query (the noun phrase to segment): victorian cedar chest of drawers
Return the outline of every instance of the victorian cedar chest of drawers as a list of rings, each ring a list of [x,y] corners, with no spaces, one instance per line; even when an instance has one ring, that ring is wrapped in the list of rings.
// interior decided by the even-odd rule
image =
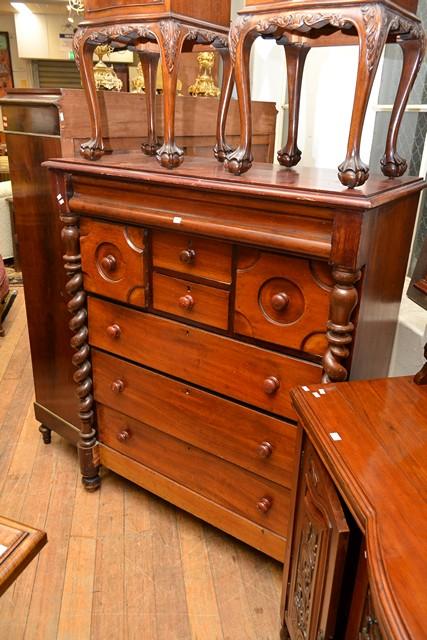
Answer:
[[[343,190],[332,172],[282,172],[261,164],[242,180],[230,175],[210,161],[191,159],[173,174],[139,156],[115,156],[97,165],[80,159],[49,161],[61,214],[73,338],[75,374],[82,423],[79,450],[83,481],[88,490],[97,488],[99,463],[280,560],[284,556],[296,435],[296,417],[288,396],[294,385],[383,375],[387,372],[411,235],[422,179],[408,178],[392,181],[374,178],[358,193]]]

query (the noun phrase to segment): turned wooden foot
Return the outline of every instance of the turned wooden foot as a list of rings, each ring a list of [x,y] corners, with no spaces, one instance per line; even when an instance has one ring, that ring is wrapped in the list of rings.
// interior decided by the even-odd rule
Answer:
[[[382,171],[385,176],[392,178],[401,176],[407,171],[407,164],[406,160],[400,157],[397,152],[397,140],[402,120],[408,100],[411,91],[424,56],[425,48],[425,38],[403,41],[399,43],[403,54],[403,60],[401,76],[393,108],[388,131],[385,152],[383,157],[380,162]]]
[[[44,444],[50,444],[51,442],[51,429],[42,424],[40,424],[39,428],[39,432],[41,433]]]
[[[387,38],[389,25],[379,5],[372,5],[354,14],[354,21],[359,37],[359,56],[356,86],[346,157],[344,161],[338,168],[338,177],[342,184],[350,189],[363,185],[369,177],[369,167],[360,160],[360,145],[367,106],[381,55]],[[369,30],[366,28],[369,23]]]
[[[99,488],[101,484],[101,479],[99,475],[90,478],[82,477],[82,483],[86,491],[90,492],[94,492],[99,489]]]
[[[252,138],[252,117],[250,87],[250,72],[249,68],[251,47],[257,34],[252,33],[251,21],[246,22],[244,17],[240,17],[233,24],[230,33],[230,51],[232,62],[234,59],[234,70],[236,86],[238,96],[241,131],[239,147],[227,156],[224,162],[225,169],[237,176],[247,171],[252,167],[253,157],[251,150]]]
[[[278,152],[277,156],[279,164],[286,167],[292,167],[299,163],[301,156],[301,152],[297,145],[299,118],[301,88],[305,61],[310,48],[302,45],[288,45],[284,47],[285,51],[287,66],[288,91],[289,113],[288,137],[285,146]]]
[[[227,144],[225,134],[226,123],[234,82],[234,71],[231,61],[230,54],[228,49],[218,49],[223,61],[223,74],[220,101],[218,110],[217,129],[217,141],[213,150],[215,158],[220,162],[224,162],[229,154],[230,155],[234,150]]]
[[[91,160],[96,160],[102,157],[105,152],[101,130],[101,118],[100,109],[93,68],[93,54],[96,44],[90,42],[90,32],[79,28],[75,34],[73,43],[75,55],[75,59],[80,71],[81,80],[87,103],[90,118],[91,130],[91,138],[80,145],[80,154],[85,158]]]

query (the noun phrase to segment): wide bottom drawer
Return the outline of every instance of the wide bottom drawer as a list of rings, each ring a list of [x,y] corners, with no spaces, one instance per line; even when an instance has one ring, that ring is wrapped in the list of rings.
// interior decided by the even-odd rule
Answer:
[[[284,535],[287,530],[290,508],[290,490],[253,474],[182,441],[167,435],[136,420],[102,405],[97,406],[98,423],[98,435],[100,442],[134,459],[224,507],[274,532]]]
[[[279,561],[284,562],[286,547],[286,538],[256,524],[230,510],[223,507],[216,503],[154,470],[103,444],[98,444],[100,462],[104,467],[113,471],[156,495],[255,548]]]
[[[259,412],[213,394],[94,349],[92,355],[95,400],[152,427],[195,446],[267,479],[289,488],[292,484],[295,462],[296,427],[282,420],[265,415]]]

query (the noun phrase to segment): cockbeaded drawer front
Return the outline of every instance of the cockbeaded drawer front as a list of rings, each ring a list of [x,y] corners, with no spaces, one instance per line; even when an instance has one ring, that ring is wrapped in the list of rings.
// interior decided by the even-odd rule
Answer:
[[[231,283],[232,265],[232,246],[216,240],[167,231],[153,230],[152,235],[152,252],[153,268],[165,269],[208,279],[227,284]]]
[[[229,322],[229,292],[225,290],[164,275],[157,273],[153,273],[153,309],[165,312],[217,328],[227,330]]]
[[[270,482],[173,437],[169,436],[138,421],[102,405],[98,404],[97,409],[99,441],[106,445],[149,467],[242,516],[264,527],[282,535],[286,530],[290,508],[290,491],[274,483]]]
[[[144,307],[146,303],[147,269],[145,251],[145,232],[143,228],[126,225],[108,223],[82,217],[80,225],[80,243],[85,290],[140,307]]]
[[[326,326],[329,314],[330,291],[333,285],[330,268],[327,263],[240,247],[238,251],[234,329],[236,333],[318,355],[323,355],[327,347]]]
[[[165,373],[282,416],[295,417],[289,396],[290,389],[299,384],[317,383],[321,380],[322,368],[316,365],[269,351],[196,328],[191,327],[169,320],[93,298],[88,299],[89,322],[89,340],[92,345]]]
[[[290,489],[294,470],[296,427],[287,423],[167,377],[93,349],[92,360],[94,376],[94,396],[97,401],[146,424],[286,487]]]

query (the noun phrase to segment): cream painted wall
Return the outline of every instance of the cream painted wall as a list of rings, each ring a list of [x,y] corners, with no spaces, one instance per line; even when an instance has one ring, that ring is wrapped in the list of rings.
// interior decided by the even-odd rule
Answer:
[[[33,85],[31,63],[27,60],[21,59],[18,54],[15,26],[13,14],[0,14],[0,31],[7,31],[9,35],[10,47],[11,49],[12,65],[15,88],[21,88],[30,87]]]

